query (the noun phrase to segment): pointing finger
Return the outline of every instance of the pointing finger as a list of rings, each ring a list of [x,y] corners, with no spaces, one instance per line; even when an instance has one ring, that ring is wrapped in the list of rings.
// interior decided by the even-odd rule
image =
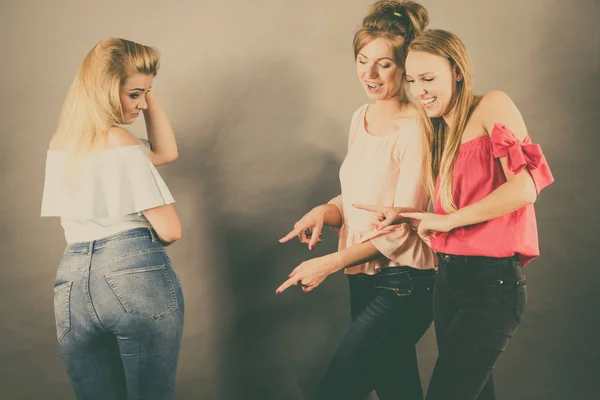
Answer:
[[[280,294],[291,286],[295,285],[298,280],[298,278],[292,276],[292,277],[287,280],[276,290],[276,294]]]
[[[287,235],[280,239],[279,240],[280,243],[284,243],[297,236],[298,236],[301,230],[299,228],[295,228],[287,234]]]
[[[373,205],[362,204],[358,203],[360,204],[353,204],[353,205],[355,208],[368,211],[375,212],[379,210],[379,206]]]

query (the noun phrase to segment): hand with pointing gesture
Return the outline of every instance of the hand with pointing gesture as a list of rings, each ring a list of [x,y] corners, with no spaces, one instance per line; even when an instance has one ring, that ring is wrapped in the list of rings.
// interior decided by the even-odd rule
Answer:
[[[409,212],[420,212],[421,210],[415,208],[405,207],[396,207],[360,204],[353,204],[354,207],[358,209],[372,212],[374,215],[371,221],[372,225],[376,227],[378,231],[390,225],[408,222],[407,218],[401,216],[400,213]]]
[[[426,244],[431,247],[431,236],[436,237],[437,233],[444,232],[448,232],[457,227],[454,223],[450,215],[442,215],[424,212],[404,212],[400,213],[400,217],[418,220],[420,221],[417,231],[419,235]]]
[[[326,210],[325,208],[319,206],[314,208],[306,214],[298,221],[294,225],[294,229],[278,241],[281,243],[285,243],[295,237],[298,237],[302,243],[308,244],[309,250],[312,250],[316,244],[321,241],[320,238],[324,222]]]
[[[331,274],[343,268],[343,260],[340,254],[336,252],[320,257],[305,261],[299,265],[290,273],[289,278],[276,290],[276,294],[279,294],[288,288],[294,285],[300,286],[304,292],[309,292],[318,286]]]

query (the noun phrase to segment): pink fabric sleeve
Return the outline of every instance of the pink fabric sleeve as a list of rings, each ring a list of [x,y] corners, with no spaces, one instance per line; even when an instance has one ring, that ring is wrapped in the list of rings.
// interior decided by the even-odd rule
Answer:
[[[513,174],[519,174],[525,167],[529,170],[536,188],[538,195],[542,189],[551,184],[554,180],[547,162],[542,152],[540,145],[531,143],[531,139],[528,135],[522,142],[507,127],[502,124],[496,123],[492,129],[491,138],[493,157],[498,158],[507,157],[507,164],[509,171]]]
[[[431,253],[425,247],[427,246],[419,237],[416,231],[406,224],[393,225],[364,238],[363,242],[369,239],[382,255],[399,265],[408,265],[423,268],[433,267],[433,260],[425,259],[423,255]],[[422,180],[421,147],[421,137],[417,133],[400,156],[400,172],[395,186],[394,207],[410,207],[425,211],[428,203],[428,196]],[[424,263],[432,264],[431,266],[419,265]]]

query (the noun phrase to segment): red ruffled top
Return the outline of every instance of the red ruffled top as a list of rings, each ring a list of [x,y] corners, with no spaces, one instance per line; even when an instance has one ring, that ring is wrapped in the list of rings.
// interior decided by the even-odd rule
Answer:
[[[484,136],[461,144],[453,170],[453,198],[458,209],[462,208],[483,199],[506,181],[499,158],[506,157],[509,173],[517,174],[527,167],[533,179],[537,193],[554,181],[550,169],[539,145],[531,143],[530,137],[520,140],[502,124],[495,124],[490,136]],[[485,222],[468,226],[460,227],[431,239],[432,247],[437,252],[449,254],[470,256],[507,257],[517,255],[524,266],[539,255],[537,224],[533,205],[529,204],[511,213]],[[436,184],[434,208],[436,214],[446,214],[441,205],[439,198],[439,190],[440,180],[439,175]]]

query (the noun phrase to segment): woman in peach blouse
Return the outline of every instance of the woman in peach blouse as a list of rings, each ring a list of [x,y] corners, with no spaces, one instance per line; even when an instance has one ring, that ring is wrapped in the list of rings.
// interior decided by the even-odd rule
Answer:
[[[408,1],[380,1],[375,3],[353,40],[358,77],[368,96],[375,103],[362,105],[353,115],[350,127],[347,155],[340,169],[341,194],[328,203],[314,208],[295,224],[293,230],[279,241],[285,242],[297,236],[312,249],[319,239],[324,224],[333,227],[339,235],[339,252],[305,261],[294,269],[288,280],[277,289],[278,294],[293,285],[298,285],[306,292],[313,290],[331,274],[344,269],[349,278],[353,324],[330,364],[317,389],[316,399],[363,399],[374,389],[380,400],[393,399],[422,400],[423,396],[418,370],[415,346],[432,322],[432,295],[435,276],[433,252],[407,224],[379,228],[371,213],[359,204],[402,207],[406,211],[425,211],[429,200],[422,178],[421,161],[421,139],[418,126],[418,110],[409,100],[404,87],[404,62],[406,49],[411,40],[424,29],[429,19],[424,6]]]

